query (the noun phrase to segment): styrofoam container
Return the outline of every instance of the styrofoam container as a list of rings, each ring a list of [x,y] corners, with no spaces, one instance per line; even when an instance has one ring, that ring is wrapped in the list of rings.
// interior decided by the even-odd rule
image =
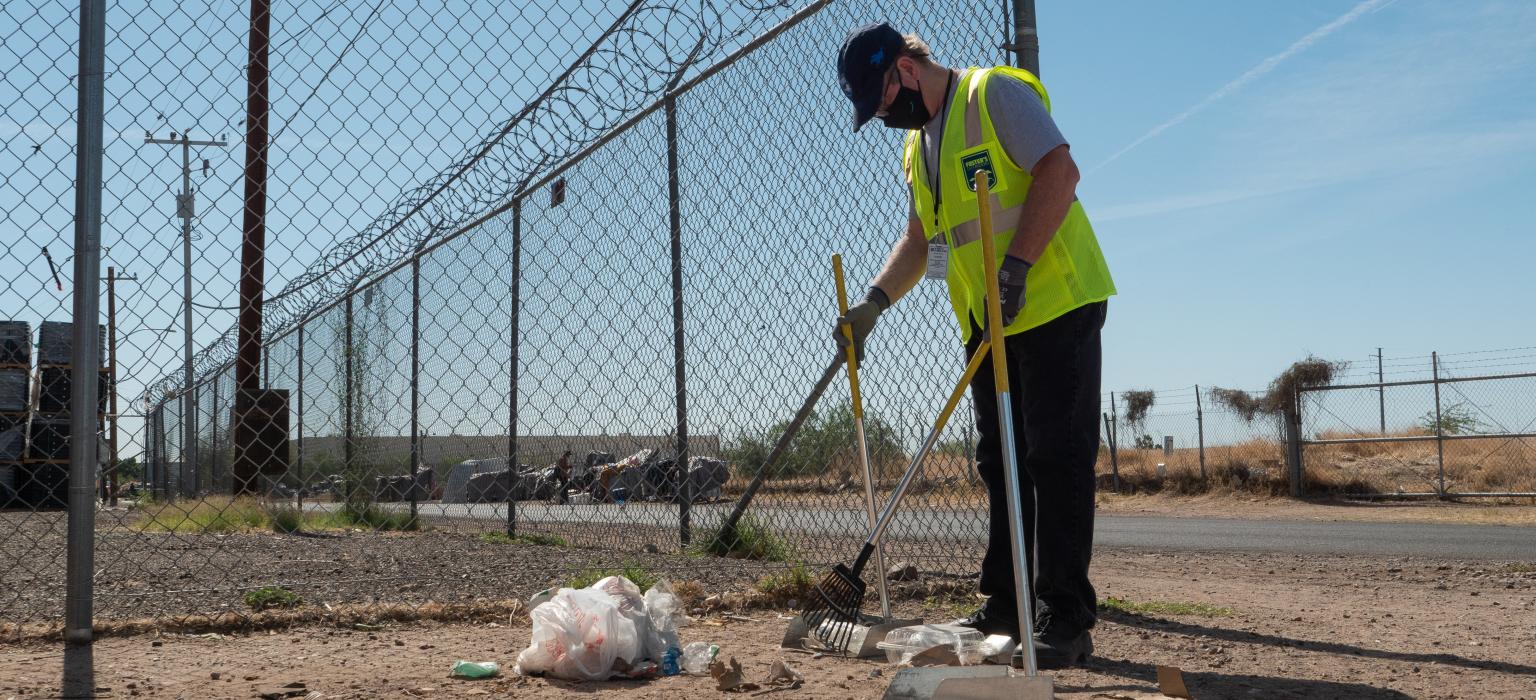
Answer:
[[[939,646],[950,646],[963,665],[979,664],[988,654],[985,637],[979,630],[954,624],[925,624],[900,628],[890,631],[884,640],[877,643],[878,648],[885,651],[889,663],[906,664],[917,654]]]

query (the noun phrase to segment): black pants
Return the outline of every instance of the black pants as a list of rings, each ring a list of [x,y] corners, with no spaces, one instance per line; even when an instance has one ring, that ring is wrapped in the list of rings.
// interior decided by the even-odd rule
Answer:
[[[1096,622],[1096,593],[1088,578],[1093,538],[1095,476],[1094,469],[1099,443],[1101,364],[1101,332],[1108,304],[1101,302],[1081,307],[1037,328],[1007,338],[1007,349],[1015,447],[1020,473],[1021,508],[1035,595],[1042,609],[1049,609],[1054,624],[1086,629]],[[990,526],[987,550],[982,564],[979,591],[988,596],[987,611],[1010,618],[1016,616],[1013,563],[996,394],[990,358],[981,367],[971,385],[979,435],[978,470],[989,493]],[[979,345],[980,332],[973,329],[970,353]]]

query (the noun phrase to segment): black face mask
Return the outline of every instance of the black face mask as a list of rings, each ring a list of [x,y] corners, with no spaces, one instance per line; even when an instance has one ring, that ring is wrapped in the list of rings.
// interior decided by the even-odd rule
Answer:
[[[912,130],[922,128],[932,117],[919,90],[901,85],[897,94],[882,119],[885,126],[893,129]]]

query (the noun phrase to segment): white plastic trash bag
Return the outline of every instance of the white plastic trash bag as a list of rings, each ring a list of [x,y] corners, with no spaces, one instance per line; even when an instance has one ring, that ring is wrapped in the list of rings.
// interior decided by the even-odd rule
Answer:
[[[622,658],[629,662],[635,661],[641,650],[641,642],[632,619],[621,611],[615,596],[595,587],[584,589],[562,588],[548,601],[535,608],[531,613],[533,628],[530,646],[519,654],[515,670],[520,675],[538,674],[569,680],[603,680],[612,676],[616,659]]]
[[[669,583],[662,579],[644,594],[644,604],[649,622],[648,633],[642,637],[646,657],[658,661],[662,659],[668,649],[678,648],[680,644],[677,629],[688,624],[689,620]]]

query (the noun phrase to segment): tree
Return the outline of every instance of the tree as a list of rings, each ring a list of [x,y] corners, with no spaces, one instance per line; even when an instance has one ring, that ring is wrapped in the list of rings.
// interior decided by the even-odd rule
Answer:
[[[138,462],[136,458],[128,458],[119,460],[117,467],[118,478],[120,482],[142,481],[144,474],[144,466]]]

